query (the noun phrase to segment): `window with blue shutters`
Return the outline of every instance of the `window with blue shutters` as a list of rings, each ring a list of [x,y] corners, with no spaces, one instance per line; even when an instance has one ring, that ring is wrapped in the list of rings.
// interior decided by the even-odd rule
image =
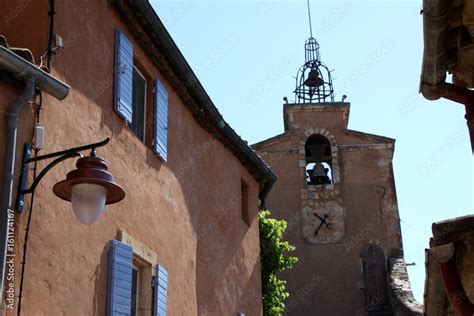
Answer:
[[[127,124],[142,141],[144,141],[145,133],[145,128],[144,124],[145,120],[146,90],[147,82],[145,77],[134,63],[133,43],[119,30],[115,30],[115,61],[114,100],[114,107],[121,117],[124,118]]]
[[[140,314],[144,311],[150,312],[153,309],[153,315],[166,316],[168,299],[167,295],[168,285],[168,272],[162,265],[156,265],[156,255],[153,251],[137,241],[128,234],[122,232],[119,236],[120,241],[116,240],[110,240],[109,245],[107,311],[107,316],[135,316]]]
[[[168,277],[168,273],[164,267],[160,265],[156,265],[156,269],[154,293],[154,316],[167,316],[167,303]]]
[[[162,160],[167,161],[168,151],[168,92],[162,83],[157,78],[153,84],[154,95],[153,98],[154,106],[153,113],[153,119],[148,120],[145,114],[151,112],[146,110],[147,90],[148,82],[144,73],[134,62],[134,51],[132,42],[119,30],[115,30],[115,50],[114,107],[117,113],[125,120],[127,124],[142,141],[145,142],[145,132],[153,133],[153,137],[147,137],[147,142],[152,141],[154,150]],[[152,122],[155,124],[146,125],[145,122]]]
[[[156,153],[165,161],[167,161],[167,157],[168,123],[168,93],[163,84],[159,80],[155,80],[154,87],[154,113],[155,117],[154,136],[154,148]]]
[[[132,297],[132,279],[133,257],[133,251],[131,246],[112,239],[109,243],[108,292],[107,307],[107,315],[131,315]]]

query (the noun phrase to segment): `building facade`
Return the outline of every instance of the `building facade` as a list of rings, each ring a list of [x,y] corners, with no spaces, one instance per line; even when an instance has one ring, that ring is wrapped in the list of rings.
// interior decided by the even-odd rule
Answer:
[[[468,1],[450,0],[440,0],[428,1],[424,0],[423,5],[423,32],[424,48],[420,81],[420,92],[427,100],[436,100],[444,98],[464,105],[466,113],[465,117],[471,140],[471,147],[474,154],[474,95],[471,89],[474,87],[474,50],[473,46],[474,40],[474,4]],[[452,82],[448,82],[448,73],[452,75]]]
[[[465,116],[471,140],[471,147],[474,153],[474,94],[472,90],[474,86],[474,3],[469,1],[440,0],[434,1],[424,0],[423,5],[423,31],[424,47],[420,85],[420,91],[427,100],[438,100],[443,98],[456,102],[453,106],[465,105]],[[466,216],[448,219],[432,224],[432,231],[433,235],[429,242],[429,248],[425,250],[425,261],[426,271],[424,301],[424,311],[426,316],[439,315],[472,315],[474,311],[474,267],[473,263],[474,251],[474,216],[466,213]],[[452,74],[452,80],[448,80],[448,74]]]
[[[2,200],[2,245],[7,244],[4,273],[2,312],[8,315],[16,314],[19,303],[20,280],[22,285],[21,311],[23,315],[104,315],[119,311],[126,315],[234,315],[238,313],[261,315],[260,249],[257,212],[259,205],[277,178],[224,121],[169,35],[148,1],[51,1],[5,1],[0,4],[0,32],[2,36],[0,60],[0,130],[5,131],[11,104],[22,103],[17,127],[11,200],[15,200],[24,145],[38,140],[36,123],[44,129],[45,137],[38,156],[111,138],[110,144],[96,149],[97,155],[108,161],[109,169],[126,193],[125,200],[107,207],[103,215],[89,227],[75,220],[70,204],[57,198],[50,189],[74,167],[75,159],[66,160],[50,171],[36,187],[34,204],[26,194],[23,213],[16,213],[15,203]],[[64,95],[55,97],[39,83],[31,99],[19,100],[30,80],[46,78],[44,72],[71,87]],[[5,56],[29,66],[30,72],[13,71]],[[24,274],[21,270],[24,254],[24,234],[26,226],[30,229]],[[8,134],[1,132],[0,147],[7,148],[9,140]],[[37,166],[38,173],[49,163],[41,160]],[[5,154],[0,156],[0,165],[7,165]],[[8,226],[14,230],[14,235],[8,235]],[[32,183],[33,177],[30,171],[28,183]],[[3,170],[2,179],[10,178]],[[31,224],[27,219],[32,211]]]
[[[288,223],[286,237],[296,248],[295,255],[299,260],[292,270],[281,274],[286,281],[290,297],[287,302],[287,315],[421,315],[421,309],[412,296],[403,259],[403,250],[392,163],[395,139],[359,132],[348,129],[350,104],[346,102],[335,102],[330,71],[319,59],[319,45],[313,37],[305,43],[305,63],[299,71],[296,79],[295,102],[283,104],[284,122],[284,133],[253,145],[258,154],[268,163],[279,179],[266,201],[266,206],[275,217],[285,219]]]

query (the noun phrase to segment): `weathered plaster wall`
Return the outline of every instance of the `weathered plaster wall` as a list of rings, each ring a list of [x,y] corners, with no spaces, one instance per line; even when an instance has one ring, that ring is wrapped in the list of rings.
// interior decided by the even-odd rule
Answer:
[[[66,173],[74,167],[74,160],[66,161],[48,173],[36,190],[24,283],[22,311],[24,315],[105,315],[107,284],[107,243],[122,229],[156,253],[159,261],[169,272],[168,308],[170,315],[228,315],[242,311],[250,315],[261,315],[258,222],[256,218],[259,185],[231,152],[198,125],[183,102],[150,61],[107,1],[56,1],[56,32],[64,38],[66,48],[52,60],[52,74],[72,86],[71,94],[60,103],[44,93],[41,123],[46,129],[46,144],[40,154],[52,152],[113,137],[110,144],[98,150],[98,155],[108,160],[110,170],[128,194],[121,203],[108,206],[100,219],[91,226],[84,226],[75,219],[69,203],[59,200],[51,190],[53,185],[64,178]],[[113,110],[114,28],[121,28],[134,43],[135,57],[148,79],[161,78],[169,93],[168,162],[164,164],[151,149],[151,133],[146,134],[145,145],[140,141]],[[47,0],[37,1],[9,1],[0,3],[0,12],[10,12],[11,8],[21,7],[13,20],[0,19],[0,31],[12,46],[31,48],[37,61],[47,46]],[[0,86],[0,130],[5,130],[5,108],[20,91],[3,82]],[[249,185],[249,208],[253,213],[250,227],[241,219],[240,192],[241,178]],[[26,212],[17,216],[17,291],[19,278],[22,239],[27,217]],[[25,110],[20,123],[18,153],[24,141],[31,139],[32,119]],[[147,120],[147,132],[151,131],[153,120]],[[4,141],[3,131],[0,135],[0,146]],[[153,104],[150,93],[146,104]],[[146,112],[151,117],[151,105]],[[41,161],[39,169],[47,164]]]
[[[386,257],[401,255],[401,240],[392,166],[393,147],[389,142],[366,134],[347,132],[348,104],[331,105],[316,107],[309,106],[297,108],[290,106],[285,106],[285,115],[287,127],[286,133],[260,146],[256,144],[257,151],[271,167],[278,177],[278,181],[267,199],[267,208],[271,210],[276,218],[283,218],[289,223],[286,237],[296,248],[295,254],[300,260],[291,271],[282,273],[287,282],[290,298],[286,301],[288,315],[365,315],[362,266],[360,259],[361,252],[369,244],[376,244],[384,250]],[[338,242],[326,244],[308,244],[302,237],[301,208],[307,198],[318,201],[340,198],[345,208],[343,238]],[[324,132],[334,138],[332,142],[337,160],[340,176],[339,183],[309,191],[300,164],[304,157],[304,143],[310,134]],[[377,144],[371,148],[346,145]]]

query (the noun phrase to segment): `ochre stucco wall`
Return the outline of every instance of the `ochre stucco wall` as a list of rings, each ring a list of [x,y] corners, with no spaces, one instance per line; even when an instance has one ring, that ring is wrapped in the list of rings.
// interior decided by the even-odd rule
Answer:
[[[273,140],[268,140],[262,145],[256,144],[257,151],[277,175],[278,179],[265,204],[275,217],[284,219],[289,223],[285,236],[291,244],[297,246],[294,254],[299,260],[292,270],[283,272],[282,276],[286,281],[290,297],[286,302],[286,315],[365,315],[362,266],[360,256],[363,249],[369,244],[376,244],[384,250],[386,258],[401,255],[401,239],[392,169],[392,160],[393,148],[349,148],[343,145],[377,144],[381,147],[385,146],[382,139],[361,134],[346,132],[348,117],[348,104],[326,104],[326,108],[322,105],[316,110],[309,106],[294,107],[290,105],[285,107],[286,133]],[[336,154],[340,175],[340,182],[333,185],[333,189],[315,190],[320,194],[333,194],[341,197],[345,210],[345,222],[344,237],[340,242],[325,244],[308,244],[302,237],[301,208],[303,204],[303,195],[308,194],[306,180],[301,174],[300,159],[304,158],[304,144],[310,134],[317,133],[320,127],[333,136],[338,149]],[[377,186],[383,185],[386,193],[382,198]]]
[[[139,46],[112,6],[105,1],[73,1],[56,1],[55,32],[64,38],[66,48],[53,58],[51,74],[72,86],[69,96],[62,103],[43,93],[41,123],[46,132],[46,142],[42,154],[99,141],[107,137],[112,137],[110,144],[97,150],[97,154],[109,161],[109,168],[128,195],[122,202],[108,206],[97,222],[90,226],[81,225],[74,217],[70,204],[57,198],[50,189],[76,164],[73,159],[62,163],[48,173],[36,190],[29,238],[22,307],[22,315],[105,315],[107,284],[107,243],[122,229],[156,253],[158,260],[169,272],[168,315],[231,315],[241,311],[249,315],[261,315],[258,221],[256,217],[259,185],[233,154],[197,123],[185,105]],[[114,28],[120,28],[134,44],[135,58],[148,79],[160,78],[169,94],[168,163],[163,163],[151,149],[151,133],[147,134],[144,145],[113,110]],[[31,48],[37,62],[47,46],[48,0],[36,1],[10,1],[0,3],[0,12],[8,12],[20,6],[15,18],[7,23],[5,19],[0,19],[0,31],[12,46]],[[0,81],[0,130],[5,130],[5,108],[22,90]],[[21,155],[22,143],[31,138],[33,118],[25,107],[20,124],[17,154]],[[253,212],[250,227],[241,218],[240,193],[241,178],[249,185],[249,209]],[[17,243],[16,290],[18,289],[22,240],[27,216],[26,212],[16,216]],[[149,92],[147,114],[152,115],[151,96]],[[148,133],[151,129],[152,120],[147,120]],[[4,132],[0,136],[0,145],[4,144]],[[39,162],[39,169],[43,168],[47,162]]]

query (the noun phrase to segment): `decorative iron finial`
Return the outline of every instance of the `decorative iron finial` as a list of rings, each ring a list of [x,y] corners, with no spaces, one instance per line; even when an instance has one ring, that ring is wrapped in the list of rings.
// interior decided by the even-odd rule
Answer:
[[[305,63],[298,71],[296,79],[295,98],[297,103],[328,102],[334,102],[334,93],[332,83],[331,73],[325,64],[322,63],[319,53],[319,45],[315,38],[312,35],[312,30],[309,0],[307,0],[310,32],[310,38],[305,41]]]

